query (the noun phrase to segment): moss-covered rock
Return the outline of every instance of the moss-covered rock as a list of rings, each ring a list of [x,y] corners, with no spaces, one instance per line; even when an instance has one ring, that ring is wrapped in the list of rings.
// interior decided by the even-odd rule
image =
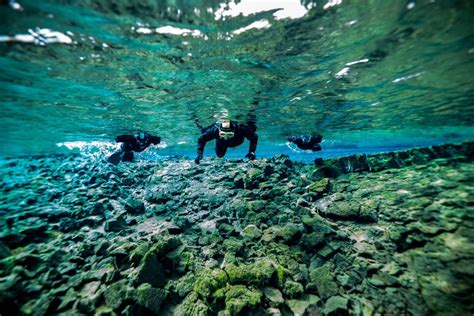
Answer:
[[[262,294],[261,292],[255,289],[249,288],[243,285],[232,285],[225,293],[225,308],[227,312],[231,315],[242,315],[249,314],[251,310],[258,306],[261,302]]]
[[[301,283],[295,282],[291,280],[287,280],[284,284],[283,292],[286,296],[290,298],[294,298],[298,297],[303,294],[304,290],[303,286]]]
[[[233,265],[229,265],[224,268],[229,278],[230,284],[241,284],[259,286],[269,283],[272,277],[275,272],[275,268],[274,263],[270,261],[265,259],[260,259],[251,264],[237,266]]]
[[[262,232],[256,225],[250,224],[252,225],[247,225],[242,231],[242,236],[252,239],[257,239],[261,237],[262,236]]]
[[[307,189],[311,192],[317,193],[318,195],[322,195],[322,194],[327,192],[329,188],[329,180],[328,178],[324,178],[320,180],[315,182],[314,182],[305,188]]]
[[[194,292],[190,292],[181,303],[177,307],[174,314],[177,315],[208,316],[210,311],[209,308],[203,301],[199,299],[198,294]]]
[[[323,312],[327,315],[349,315],[349,312],[347,308],[348,304],[348,299],[340,296],[333,296],[328,299],[324,307]]]
[[[216,269],[212,270],[207,270],[201,273],[198,277],[195,283],[194,288],[194,292],[202,299],[206,301],[211,301],[214,293],[218,290],[224,287],[229,281],[226,272],[220,269]]]
[[[118,309],[126,299],[128,299],[130,295],[130,288],[128,287],[128,283],[125,279],[116,282],[107,287],[104,293],[105,302],[107,306],[113,309]]]
[[[153,288],[150,284],[144,283],[139,286],[134,292],[131,296],[135,299],[137,303],[152,312],[158,314],[160,310],[162,304],[166,298],[167,294],[165,290],[157,288]]]
[[[330,264],[323,265],[325,266],[317,268],[310,272],[310,281],[312,282],[307,285],[308,289],[316,288],[321,298],[326,299],[337,294],[338,290],[336,282],[335,282],[332,274]]]
[[[285,302],[284,301],[282,293],[277,288],[271,287],[265,287],[263,290],[264,295],[265,297],[268,301],[271,306],[277,307],[281,304]]]
[[[272,241],[277,241],[275,242],[281,241],[289,245],[294,245],[298,243],[302,235],[303,229],[302,225],[291,223],[289,223],[284,226],[273,226],[263,232],[263,236],[262,239],[267,242]]]

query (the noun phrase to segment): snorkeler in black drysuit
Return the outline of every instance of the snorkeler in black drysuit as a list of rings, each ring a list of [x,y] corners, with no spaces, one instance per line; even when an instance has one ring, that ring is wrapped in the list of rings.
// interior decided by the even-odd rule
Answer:
[[[322,139],[321,135],[312,136],[304,135],[297,137],[293,136],[288,138],[288,141],[294,143],[299,148],[303,150],[321,151],[321,147],[320,143]]]
[[[108,161],[116,166],[120,161],[133,161],[134,157],[133,152],[142,152],[152,144],[155,145],[160,144],[161,138],[157,136],[153,136],[145,132],[138,132],[135,136],[131,135],[121,135],[116,137],[114,141],[122,143],[120,150],[113,154],[108,158]]]
[[[202,134],[198,141],[197,156],[194,163],[199,164],[203,156],[204,147],[206,143],[214,139],[216,140],[216,145],[215,147],[216,155],[220,158],[224,157],[228,148],[238,146],[242,144],[246,138],[250,141],[249,152],[245,157],[252,161],[256,158],[255,154],[258,138],[254,128],[249,125],[241,124],[225,119],[223,119],[202,130]]]

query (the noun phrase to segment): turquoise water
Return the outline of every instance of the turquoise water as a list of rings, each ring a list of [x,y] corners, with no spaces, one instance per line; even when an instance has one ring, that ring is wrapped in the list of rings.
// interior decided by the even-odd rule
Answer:
[[[21,1],[24,11],[15,11],[5,6],[0,9],[0,35],[28,34],[28,29],[48,29],[58,32],[71,42],[40,45],[16,42],[0,42],[0,130],[4,136],[0,146],[0,157],[8,157],[35,154],[77,151],[104,154],[113,151],[112,139],[115,135],[143,129],[161,136],[164,142],[160,148],[151,149],[143,156],[151,158],[173,155],[193,156],[199,131],[196,125],[207,126],[223,115],[242,122],[256,120],[260,140],[256,156],[272,156],[281,152],[300,159],[342,155],[355,152],[373,152],[474,139],[474,95],[474,3],[470,1],[289,1],[285,2],[244,0],[238,3],[222,1],[64,1]],[[290,147],[286,142],[287,136],[316,133],[324,135],[323,152],[305,153]],[[244,144],[227,157],[242,157],[248,147]],[[213,155],[210,143],[206,155]]]

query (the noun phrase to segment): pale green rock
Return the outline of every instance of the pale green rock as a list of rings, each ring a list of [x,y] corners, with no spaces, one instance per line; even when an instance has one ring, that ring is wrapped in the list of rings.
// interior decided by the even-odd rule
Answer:
[[[277,306],[285,302],[284,301],[281,291],[276,288],[270,287],[265,287],[263,290],[263,292],[265,296],[268,300],[272,306]]]
[[[325,314],[332,315],[330,314],[335,313],[341,311],[347,311],[348,299],[340,296],[334,296],[330,298],[327,301],[323,310]]]
[[[317,304],[320,300],[319,296],[308,294],[310,295],[305,295],[300,299],[295,299],[289,300],[287,301],[287,305],[290,309],[293,312],[294,316],[301,316],[305,315],[306,310],[311,306]]]
[[[255,225],[252,224],[245,227],[242,232],[242,236],[247,237],[253,239],[257,239],[261,237],[262,235],[262,231]]]

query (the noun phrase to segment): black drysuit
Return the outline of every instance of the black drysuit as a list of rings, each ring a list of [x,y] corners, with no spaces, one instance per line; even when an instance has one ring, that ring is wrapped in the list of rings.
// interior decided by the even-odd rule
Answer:
[[[258,140],[258,136],[253,129],[246,125],[231,122],[231,129],[234,133],[234,136],[230,138],[221,138],[219,135],[219,128],[217,123],[203,129],[201,137],[198,140],[197,157],[195,161],[198,163],[202,158],[205,145],[208,142],[215,139],[216,143],[215,149],[217,157],[222,158],[226,153],[227,149],[241,145],[246,137],[250,142],[248,154],[245,156],[250,159],[254,159]]]
[[[322,139],[322,135],[317,135],[315,136],[306,136],[292,137],[288,138],[288,141],[293,143],[297,145],[297,147],[303,150],[321,151],[321,147],[320,143]]]
[[[122,143],[120,151],[119,151],[111,156],[112,157],[115,155],[122,155],[121,161],[133,161],[134,157],[133,152],[142,152],[152,144],[156,145],[160,143],[161,139],[160,137],[147,134],[147,138],[145,142],[141,143],[137,140],[136,136],[130,135],[121,135],[116,137],[114,141]],[[110,158],[108,160],[112,162]]]

